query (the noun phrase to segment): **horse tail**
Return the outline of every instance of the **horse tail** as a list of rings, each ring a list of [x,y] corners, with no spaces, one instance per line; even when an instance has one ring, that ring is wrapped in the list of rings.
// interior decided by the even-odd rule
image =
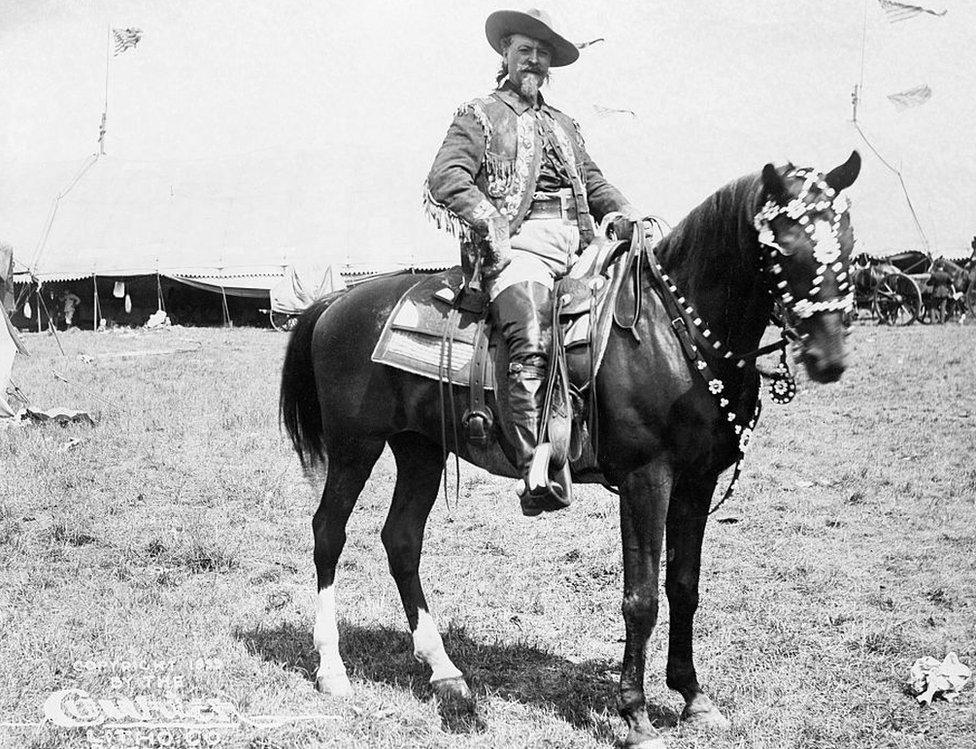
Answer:
[[[336,301],[345,291],[341,290],[329,294],[315,302],[301,314],[289,340],[283,367],[279,403],[279,421],[287,433],[305,471],[309,472],[317,466],[325,464],[325,449],[323,425],[313,367],[312,340],[317,321],[330,305]]]

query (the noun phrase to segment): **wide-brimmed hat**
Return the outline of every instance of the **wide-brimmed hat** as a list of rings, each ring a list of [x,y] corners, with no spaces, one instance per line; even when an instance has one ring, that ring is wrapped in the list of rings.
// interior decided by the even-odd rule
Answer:
[[[486,22],[486,35],[490,44],[495,51],[502,55],[501,41],[503,37],[516,33],[531,37],[547,43],[552,48],[551,67],[567,66],[578,59],[579,51],[575,44],[569,41],[554,30],[552,20],[548,13],[539,9],[533,8],[526,11],[501,10],[491,13]]]

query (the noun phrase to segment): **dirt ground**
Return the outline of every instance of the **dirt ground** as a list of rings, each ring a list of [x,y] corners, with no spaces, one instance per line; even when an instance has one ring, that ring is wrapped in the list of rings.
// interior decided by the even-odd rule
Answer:
[[[317,695],[311,680],[318,660],[312,645],[314,582],[310,521],[322,483],[305,479],[277,427],[277,388],[286,335],[264,329],[176,329],[61,334],[64,357],[48,335],[24,336],[33,356],[16,363],[12,380],[37,408],[64,406],[93,412],[97,425],[30,426],[0,431],[0,747],[88,746],[111,738],[104,729],[62,728],[42,720],[44,703],[56,691],[75,688],[107,701],[141,695],[185,701],[215,699],[234,706],[233,726],[207,737],[219,746],[604,747],[617,744],[625,731],[613,707],[622,649],[621,568],[616,500],[602,489],[584,487],[572,509],[532,520],[521,516],[509,482],[462,466],[460,503],[437,502],[426,536],[423,575],[447,648],[478,694],[477,714],[456,714],[433,699],[424,668],[414,661],[402,611],[378,537],[395,478],[392,460],[385,454],[355,509],[337,582],[342,652],[357,694],[347,701]],[[851,335],[851,368],[839,384],[819,387],[802,379],[793,405],[766,405],[736,496],[715,515],[706,534],[696,646],[700,678],[733,725],[724,735],[701,734],[679,723],[681,699],[664,685],[667,606],[649,646],[647,690],[651,716],[672,748],[976,747],[976,709],[972,681],[955,702],[919,707],[902,686],[914,659],[953,652],[976,669],[976,326],[885,328],[859,323]],[[165,729],[132,728],[124,739],[164,742]],[[203,741],[184,728],[174,728],[175,746]]]

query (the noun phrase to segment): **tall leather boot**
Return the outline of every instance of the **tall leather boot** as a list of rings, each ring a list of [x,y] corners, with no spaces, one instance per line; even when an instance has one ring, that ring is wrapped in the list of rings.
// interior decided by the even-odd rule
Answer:
[[[516,467],[525,479],[525,485],[519,494],[524,515],[532,515],[568,506],[560,486],[554,482],[532,492],[528,491],[528,474],[536,448],[545,393],[545,383],[552,341],[551,321],[552,309],[551,291],[544,285],[534,282],[522,282],[505,288],[491,304],[492,321],[507,342],[509,353],[509,362],[506,380],[507,390],[507,410],[502,419],[516,452]]]

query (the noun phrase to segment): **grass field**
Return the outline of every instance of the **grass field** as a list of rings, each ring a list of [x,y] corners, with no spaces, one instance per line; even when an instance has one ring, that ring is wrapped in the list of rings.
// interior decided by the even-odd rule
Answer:
[[[46,334],[24,336],[33,356],[16,364],[13,378],[36,408],[64,406],[97,412],[97,426],[31,426],[0,432],[0,722],[29,724],[0,726],[0,746],[48,748],[88,744],[83,731],[37,724],[47,695],[74,686],[96,697],[174,694],[181,699],[220,697],[244,715],[319,716],[270,728],[244,727],[224,734],[223,746],[607,747],[625,733],[613,705],[623,638],[618,512],[612,495],[586,486],[571,509],[553,516],[522,518],[508,482],[462,468],[460,504],[437,502],[426,536],[424,577],[448,650],[479,696],[475,716],[442,709],[431,695],[425,671],[413,661],[405,621],[378,536],[395,480],[391,458],[384,455],[356,508],[337,582],[341,646],[357,695],[345,701],[315,694],[310,676],[318,662],[311,640],[314,591],[310,520],[322,486],[306,481],[276,427],[277,386],[286,336],[269,330],[173,329],[156,331],[62,334],[65,358]],[[858,324],[851,337],[852,367],[840,384],[819,387],[801,379],[798,399],[786,408],[767,403],[737,495],[716,514],[706,534],[697,640],[699,676],[734,727],[724,735],[699,734],[677,723],[682,700],[664,686],[667,604],[650,646],[647,688],[652,717],[674,749],[747,747],[976,748],[976,706],[971,682],[957,701],[920,708],[901,686],[914,659],[953,651],[976,668],[976,325],[889,329]]]

